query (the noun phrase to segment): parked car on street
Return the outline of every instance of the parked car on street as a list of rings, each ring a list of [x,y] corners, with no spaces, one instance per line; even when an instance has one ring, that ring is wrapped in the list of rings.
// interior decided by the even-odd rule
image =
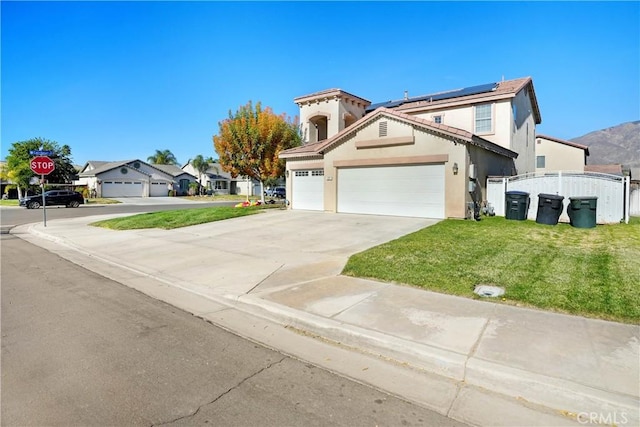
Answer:
[[[266,190],[265,191],[265,196],[277,198],[285,198],[286,196],[286,191],[285,187],[273,187]]]
[[[276,198],[285,198],[286,196],[286,191],[285,187],[276,187],[273,192],[272,196]]]
[[[44,195],[46,206],[61,205],[68,207],[76,208],[83,204],[84,204],[84,198],[81,193],[67,190],[51,190],[45,192]],[[42,204],[42,194],[35,195],[26,197],[19,200],[19,205],[27,208],[28,209],[38,209]]]

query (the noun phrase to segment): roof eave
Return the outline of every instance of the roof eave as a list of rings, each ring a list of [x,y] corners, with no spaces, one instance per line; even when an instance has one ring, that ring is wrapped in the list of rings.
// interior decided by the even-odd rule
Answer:
[[[322,153],[315,152],[313,153],[297,153],[287,154],[281,153],[279,156],[280,159],[288,160],[289,159],[294,159],[299,160],[304,158],[313,159],[320,159],[324,158]]]

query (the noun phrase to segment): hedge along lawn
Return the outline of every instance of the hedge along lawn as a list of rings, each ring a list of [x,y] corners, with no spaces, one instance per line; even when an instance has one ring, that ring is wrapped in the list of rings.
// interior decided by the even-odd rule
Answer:
[[[167,229],[171,229],[217,221],[260,213],[266,208],[261,206],[238,208],[237,207],[213,207],[166,211],[133,215],[132,216],[117,218],[95,222],[89,225],[116,230],[124,230],[154,228]]]
[[[563,223],[553,226],[538,224],[534,221],[517,221],[494,216],[477,221],[446,220],[409,235],[352,256],[343,270],[343,274],[412,285],[439,292],[480,299],[472,290],[480,283],[505,287],[505,302],[567,313],[636,324],[640,321],[640,217],[631,218],[630,224],[599,225],[595,228],[579,229]],[[493,302],[501,299],[485,298]]]

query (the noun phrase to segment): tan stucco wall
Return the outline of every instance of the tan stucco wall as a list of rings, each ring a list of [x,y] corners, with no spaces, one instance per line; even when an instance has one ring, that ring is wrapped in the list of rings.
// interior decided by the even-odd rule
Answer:
[[[310,104],[305,104],[300,107],[300,121],[303,138],[309,142],[316,142],[316,131],[312,124],[309,121],[309,119],[319,115],[327,117],[327,131],[328,137],[338,132],[339,102],[337,99],[325,100],[327,101],[314,102]]]
[[[352,136],[327,152],[322,159],[317,158],[300,160],[288,159],[286,166],[290,177],[296,169],[324,169],[324,211],[337,212],[338,171],[340,167],[351,166],[355,167],[369,165],[373,166],[415,164],[441,163],[445,165],[445,216],[451,218],[468,218],[468,203],[473,202],[481,203],[486,200],[486,180],[488,176],[508,176],[516,173],[513,160],[470,144],[456,143],[433,133],[417,129],[403,122],[386,117],[382,117],[372,122]],[[469,164],[475,164],[475,191],[469,192]],[[383,138],[379,137],[379,124],[382,120],[387,122],[387,137]],[[287,194],[292,195],[291,179],[287,179]],[[454,175],[453,168],[454,163],[458,168],[458,173]]]
[[[515,163],[519,173],[533,172],[535,168],[535,122],[532,112],[532,105],[526,90],[522,90],[512,99],[500,100],[492,103],[492,132],[476,133],[482,138],[518,153],[519,155]],[[416,113],[413,115],[432,121],[434,116],[443,115],[443,124],[465,130],[475,134],[475,118],[473,105],[467,105],[456,108],[442,109]],[[514,121],[512,102],[515,103],[517,116]]]
[[[527,90],[522,90],[516,96],[508,105],[509,122],[513,135],[511,139],[511,147],[506,147],[519,154],[515,162],[518,175],[535,171],[535,120],[532,112],[533,108]],[[513,108],[514,104],[516,108],[516,118],[513,117]]]
[[[319,115],[327,117],[327,138],[330,138],[345,128],[345,116],[351,114],[356,121],[364,116],[364,105],[355,103],[348,99],[329,99],[300,106],[300,120],[303,137],[309,142],[316,142],[316,131],[309,121],[312,118]]]
[[[387,118],[382,118],[371,123],[345,142],[325,154],[325,210],[333,212],[337,211],[337,202],[338,168],[335,164],[342,165],[351,162],[358,164],[368,160],[373,160],[376,165],[445,163],[445,213],[446,217],[465,218],[466,198],[464,183],[465,178],[463,172],[453,176],[452,165],[457,162],[460,171],[464,171],[466,167],[466,148],[464,144],[455,144],[449,140],[424,131],[416,130],[404,123]],[[387,138],[393,141],[413,138],[414,143],[370,148],[356,148],[356,144],[380,139],[378,133],[380,121],[387,121]]]
[[[463,106],[455,108],[433,110],[426,112],[420,112],[412,115],[428,120],[433,121],[434,116],[441,115],[443,116],[442,124],[443,124],[465,130],[473,133],[474,124],[473,109],[471,106]]]
[[[536,171],[584,171],[584,165],[585,151],[579,148],[570,146],[543,138],[537,137],[535,146],[535,156],[545,156],[545,168],[536,168]]]

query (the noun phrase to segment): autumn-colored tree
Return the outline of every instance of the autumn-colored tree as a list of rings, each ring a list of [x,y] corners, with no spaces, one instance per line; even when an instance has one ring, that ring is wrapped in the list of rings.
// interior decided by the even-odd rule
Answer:
[[[264,202],[264,183],[267,179],[281,177],[284,172],[284,161],[278,158],[281,151],[301,145],[301,135],[297,124],[284,114],[276,115],[269,106],[263,109],[260,102],[254,106],[250,100],[246,105],[240,107],[235,114],[229,111],[229,117],[219,123],[219,133],[213,137],[214,148],[219,156],[219,162],[223,170],[230,173],[234,178],[241,174],[257,180],[261,183],[261,194]]]
[[[172,165],[176,165],[178,162],[174,154],[170,150],[166,149],[167,150],[156,150],[155,154],[147,158],[147,160],[154,164]]]
[[[2,175],[9,179],[16,185],[18,192],[18,197],[22,197],[22,192],[33,186],[29,182],[33,176],[37,176],[30,170],[30,161],[34,156],[29,153],[33,150],[45,150],[54,152],[50,157],[55,162],[55,170],[47,176],[47,180],[51,183],[71,183],[77,173],[73,165],[71,158],[71,148],[67,145],[60,146],[57,142],[39,137],[13,143],[6,158],[6,163],[3,167]]]

